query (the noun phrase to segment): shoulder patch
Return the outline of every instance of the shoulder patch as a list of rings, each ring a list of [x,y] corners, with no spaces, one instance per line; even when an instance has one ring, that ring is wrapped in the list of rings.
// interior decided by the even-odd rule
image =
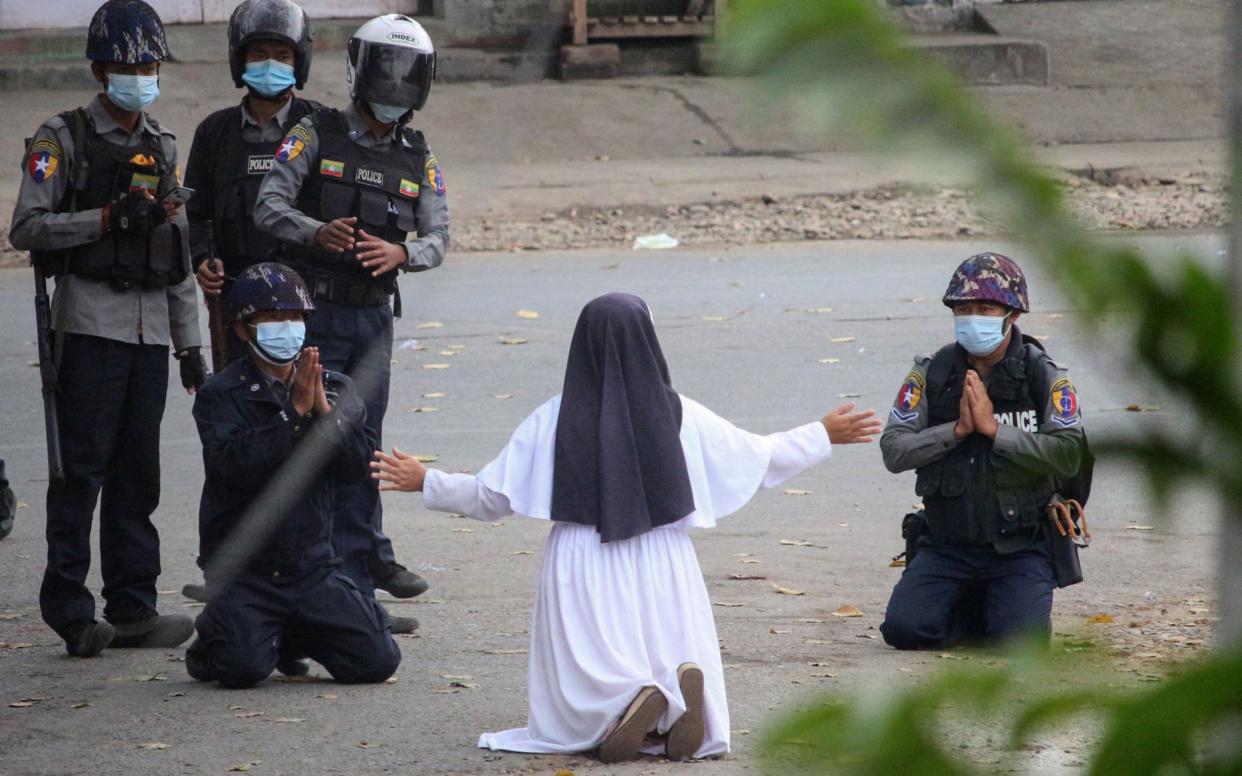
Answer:
[[[27,171],[33,180],[40,183],[52,178],[56,172],[64,152],[58,143],[50,139],[38,139],[31,144],[29,157],[27,163]]]
[[[916,415],[926,386],[924,376],[917,371],[911,371],[905,379],[899,393],[895,408],[903,413]]]
[[[1069,378],[1065,377],[1057,380],[1052,384],[1050,391],[1050,400],[1052,407],[1051,421],[1064,428],[1076,426],[1080,422],[1078,401],[1075,388]]]
[[[439,167],[437,158],[433,155],[429,155],[426,162],[427,181],[429,186],[433,188],[437,196],[444,196],[446,192],[446,188],[443,175]]]
[[[311,139],[310,130],[305,124],[299,123],[292,128],[279,147],[275,156],[275,161],[282,164],[291,161],[299,156]]]

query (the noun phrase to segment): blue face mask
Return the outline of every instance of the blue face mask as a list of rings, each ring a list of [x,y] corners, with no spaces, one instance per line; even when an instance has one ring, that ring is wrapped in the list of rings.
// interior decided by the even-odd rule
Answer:
[[[110,101],[120,109],[129,112],[139,112],[151,105],[159,95],[158,76],[108,74],[106,92]]]
[[[257,354],[267,362],[281,367],[296,358],[302,347],[305,337],[305,323],[301,321],[279,321],[277,322],[263,322],[251,326],[254,336],[250,344]]]
[[[1003,343],[1005,335],[1005,322],[1009,316],[961,315],[954,317],[955,340],[971,355],[981,357],[992,353]]]
[[[407,107],[390,105],[380,103],[368,102],[369,106],[376,119],[383,123],[394,123],[400,119],[411,108]]]
[[[275,98],[296,84],[293,66],[271,59],[246,63],[245,71],[241,79],[254,90],[260,97],[269,98]]]

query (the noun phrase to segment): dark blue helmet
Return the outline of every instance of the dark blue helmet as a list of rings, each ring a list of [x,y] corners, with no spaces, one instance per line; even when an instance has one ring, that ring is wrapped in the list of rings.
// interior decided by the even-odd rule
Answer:
[[[94,14],[88,30],[86,58],[94,62],[128,64],[142,64],[161,61],[170,56],[163,23],[154,9],[142,0],[107,0]]]
[[[315,308],[309,291],[302,278],[289,266],[275,262],[263,262],[248,267],[232,281],[228,296],[230,322],[242,321],[254,314],[267,311],[289,311],[307,313],[313,312]]]

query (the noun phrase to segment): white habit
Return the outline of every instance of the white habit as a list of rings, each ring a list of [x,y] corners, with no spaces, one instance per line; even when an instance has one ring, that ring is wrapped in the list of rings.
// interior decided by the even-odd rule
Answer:
[[[706,731],[698,757],[718,756],[729,752],[730,727],[720,654],[711,605],[687,528],[708,527],[745,505],[761,487],[774,487],[831,455],[826,428],[818,421],[766,437],[741,430],[693,400],[681,396],[683,416],[680,435],[696,510],[677,522],[622,541],[601,543],[594,527],[555,521],[546,544],[531,633],[528,675],[528,726],[480,736],[478,746],[495,750],[542,753],[581,752],[596,748],[642,687],[656,685],[668,700],[668,710],[657,727],[663,734],[685,710],[675,671],[684,662],[698,663],[705,676]],[[476,476],[427,470],[423,502],[430,509],[458,512],[490,522],[512,513],[550,520],[555,434],[561,398],[557,395],[525,418],[501,453]]]

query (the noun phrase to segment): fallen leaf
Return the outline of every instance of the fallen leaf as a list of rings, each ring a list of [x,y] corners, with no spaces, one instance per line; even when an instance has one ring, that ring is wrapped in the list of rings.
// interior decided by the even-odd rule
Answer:
[[[291,717],[280,717],[269,720],[274,723],[301,723],[306,721],[305,718]]]
[[[723,322],[729,320],[728,316],[718,315],[707,315],[700,318],[704,321],[713,322]]]
[[[818,363],[823,364],[836,364],[841,362],[839,358],[830,358],[824,358],[818,359]]]
[[[815,618],[804,617],[795,619],[794,622],[798,623],[817,624],[821,624],[827,621],[823,620],[824,619]]]
[[[263,715],[264,712],[260,711],[245,711],[243,712],[239,712],[234,714],[235,718],[252,718],[257,717]]]
[[[248,762],[236,763],[226,768],[227,772],[249,772],[254,766],[262,763],[262,761],[250,761]]]
[[[857,339],[853,336],[842,336],[838,337],[834,337],[830,338],[830,343],[846,343],[853,342]]]
[[[446,363],[430,363],[426,364],[422,364],[422,368],[428,370],[442,370],[450,368],[451,365]]]
[[[534,551],[526,550],[518,550],[520,551],[515,551],[511,554],[518,555],[535,555]]]
[[[503,345],[521,345],[529,342],[529,338],[511,337],[501,337],[498,342]]]
[[[454,528],[451,532],[462,533],[474,533],[476,529],[470,528]]]
[[[483,654],[500,655],[514,655],[527,654],[528,650],[525,648],[512,648],[510,649],[505,649],[485,650]]]
[[[561,768],[555,772],[554,776],[575,776],[573,771],[568,769]]]
[[[813,638],[804,638],[803,643],[811,645],[831,645],[835,642],[829,640]]]
[[[746,552],[748,553],[735,553],[733,557],[743,558],[746,557],[752,557],[753,553]]]
[[[420,407],[414,407],[410,409],[410,413],[432,413],[438,411],[438,407],[426,406]]]
[[[19,509],[24,509],[29,508],[29,504],[24,501],[17,501],[15,506]]]
[[[245,708],[244,706],[238,705],[229,705],[227,710],[241,710]]]
[[[818,314],[822,314],[834,312],[832,307],[819,307],[817,308],[806,308],[805,312]]]
[[[145,750],[166,750],[172,748],[170,744],[159,742],[151,742],[147,743],[139,744],[138,748]]]
[[[1087,621],[1090,624],[1106,624],[1113,623],[1114,621],[1113,617],[1105,613],[1101,613],[1088,618]]]
[[[17,701],[7,704],[13,708],[25,708],[33,706],[35,702],[29,701]]]
[[[316,695],[317,699],[330,700],[337,699],[339,695],[331,693],[323,693],[323,694]]]
[[[513,398],[513,394],[505,394],[493,394],[492,398],[500,400],[510,399]]]
[[[739,573],[733,573],[728,576],[728,579],[733,580],[767,580],[766,576],[762,575]]]
[[[802,489],[789,488],[784,490],[784,495],[799,496],[811,495],[813,491]]]
[[[862,394],[858,393],[841,393],[837,395],[840,398],[860,398]]]
[[[365,748],[363,749],[370,748],[374,745],[366,741],[360,741],[358,744],[359,748]]]
[[[817,547],[819,546],[805,540],[797,540],[781,539],[779,542],[780,545],[788,546],[809,547]]]
[[[447,680],[452,680],[469,681],[474,679],[474,676],[470,675],[460,675],[440,674],[440,677]]]
[[[907,560],[904,558],[894,558],[889,562],[889,567],[905,567],[907,564]]]
[[[738,736],[742,736],[749,735],[752,731],[749,729],[736,729],[732,731],[732,735]]]
[[[828,672],[813,672],[810,676],[817,678],[837,678],[839,674]]]
[[[1137,404],[1130,404],[1125,407],[1125,411],[1132,412],[1141,412],[1141,407]]]
[[[91,707],[93,705],[89,702],[80,702],[72,705],[70,709],[79,709]]]
[[[438,461],[439,457],[438,454],[415,454],[415,459],[422,463],[430,463]]]
[[[417,324],[416,328],[421,329],[438,329],[443,327],[442,323],[438,321],[429,321]]]
[[[905,673],[912,673],[912,669],[908,667],[898,667],[898,671]]]
[[[841,606],[832,612],[832,616],[841,617],[863,617],[863,612],[856,607],[848,604]]]
[[[739,602],[735,602],[715,601],[713,605],[721,607],[742,607],[746,605]]]
[[[423,393],[421,398],[427,398],[431,399],[436,398],[444,398],[447,394],[443,392],[430,392],[428,393]]]
[[[971,659],[969,655],[958,655],[947,653],[941,653],[937,655],[938,658],[952,660],[967,660]]]
[[[787,588],[772,582],[772,586],[776,593],[784,595],[795,596],[801,596],[805,594],[805,591]]]
[[[383,682],[386,684],[393,684],[397,683],[397,678],[396,676],[392,676],[390,677]]]
[[[523,319],[532,320],[540,317],[539,313],[531,310],[524,310],[517,310],[516,317]]]
[[[1140,525],[1136,524],[1126,525],[1127,530],[1143,531],[1147,531],[1154,530],[1153,526]]]
[[[769,632],[770,634],[779,635],[788,634],[792,631],[786,630],[770,629]]]
[[[0,642],[0,649],[25,649],[32,648],[35,644],[23,642]]]

